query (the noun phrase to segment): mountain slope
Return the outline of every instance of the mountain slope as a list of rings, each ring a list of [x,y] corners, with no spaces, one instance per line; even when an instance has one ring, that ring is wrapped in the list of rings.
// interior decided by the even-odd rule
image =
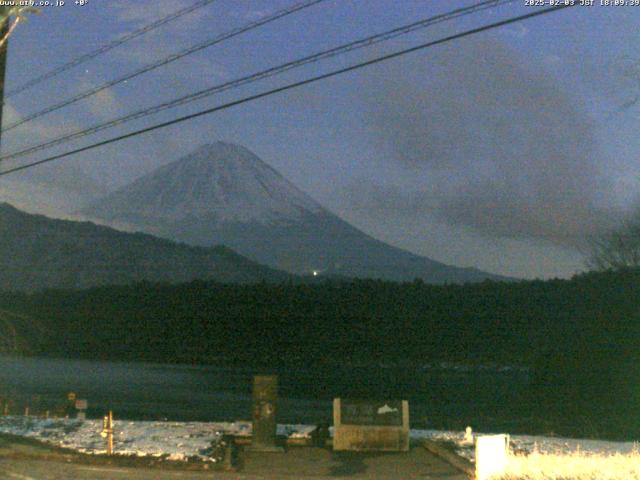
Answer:
[[[240,283],[263,281],[278,281],[286,279],[289,275],[257,264],[224,247],[206,248],[184,245],[138,233],[126,233],[90,223],[51,219],[43,216],[24,213],[5,203],[0,203],[0,290],[33,290],[45,288],[81,288],[98,285],[113,284],[127,284],[144,280],[176,283],[199,279],[209,279],[223,282]]]
[[[367,277],[397,280],[411,280],[418,278],[434,283],[454,282],[461,283],[499,277],[474,269],[452,267],[391,246],[372,238],[323,208],[246,148],[228,143],[218,142],[200,148],[191,154],[158,169],[115,192],[83,211],[88,217],[112,225],[142,230],[149,233],[194,245],[208,246],[223,244],[258,262],[299,274],[316,272],[354,277]]]

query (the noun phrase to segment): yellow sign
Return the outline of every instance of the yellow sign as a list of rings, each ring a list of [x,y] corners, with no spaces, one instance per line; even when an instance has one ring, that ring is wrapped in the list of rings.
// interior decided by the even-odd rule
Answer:
[[[68,400],[71,402],[76,400],[76,393],[74,392],[69,392],[67,396]]]

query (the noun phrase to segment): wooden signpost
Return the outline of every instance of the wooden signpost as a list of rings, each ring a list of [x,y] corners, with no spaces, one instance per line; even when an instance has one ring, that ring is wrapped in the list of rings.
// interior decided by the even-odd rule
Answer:
[[[251,449],[256,451],[269,452],[281,452],[284,450],[276,445],[276,409],[278,385],[278,378],[274,375],[254,375],[253,392],[253,428]]]
[[[375,451],[409,451],[409,415],[408,400],[398,401],[394,400],[378,401],[352,400],[336,398],[334,402],[334,431],[333,450]]]
[[[88,403],[86,399],[76,399],[75,404],[76,414],[76,418],[79,420],[85,420],[86,418],[86,411],[88,407]]]
[[[107,455],[113,455],[113,415],[112,411],[109,411],[108,415],[103,418],[103,429],[101,433],[101,437],[106,438],[107,444]]]

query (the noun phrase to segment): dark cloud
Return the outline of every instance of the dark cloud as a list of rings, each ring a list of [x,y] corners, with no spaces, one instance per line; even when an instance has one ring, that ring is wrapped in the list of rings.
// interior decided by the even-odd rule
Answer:
[[[618,106],[618,112],[628,109],[637,107],[640,102],[640,59],[624,56],[615,60],[613,67],[617,75],[617,84],[619,88],[612,89],[615,93]]]
[[[610,189],[610,184],[601,167],[592,120],[575,106],[567,93],[572,85],[561,85],[534,65],[524,63],[516,52],[489,38],[476,37],[469,41],[454,43],[434,50],[428,55],[417,55],[400,62],[392,62],[380,69],[365,89],[371,127],[382,148],[404,167],[430,179],[420,193],[392,193],[388,198],[398,210],[417,212],[421,209],[438,215],[449,223],[470,226],[486,234],[514,238],[541,238],[565,245],[576,245],[585,237],[612,223],[612,213],[601,207]],[[369,191],[371,200],[377,196],[380,203],[391,192]]]

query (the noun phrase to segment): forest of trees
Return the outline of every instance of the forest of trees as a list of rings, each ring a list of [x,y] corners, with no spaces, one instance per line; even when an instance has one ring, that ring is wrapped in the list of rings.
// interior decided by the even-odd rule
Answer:
[[[26,319],[23,344],[33,354],[81,358],[259,366],[377,365],[381,363],[413,366],[445,361],[474,365],[491,363],[530,367],[532,396],[551,413],[568,418],[615,421],[618,429],[640,432],[640,268],[579,275],[570,280],[494,282],[466,285],[432,286],[419,281],[403,284],[370,280],[334,281],[313,285],[297,284],[226,285],[206,282],[194,282],[177,286],[144,283],[133,286],[101,287],[78,291],[53,290],[32,294],[0,293],[0,311],[9,311]]]

